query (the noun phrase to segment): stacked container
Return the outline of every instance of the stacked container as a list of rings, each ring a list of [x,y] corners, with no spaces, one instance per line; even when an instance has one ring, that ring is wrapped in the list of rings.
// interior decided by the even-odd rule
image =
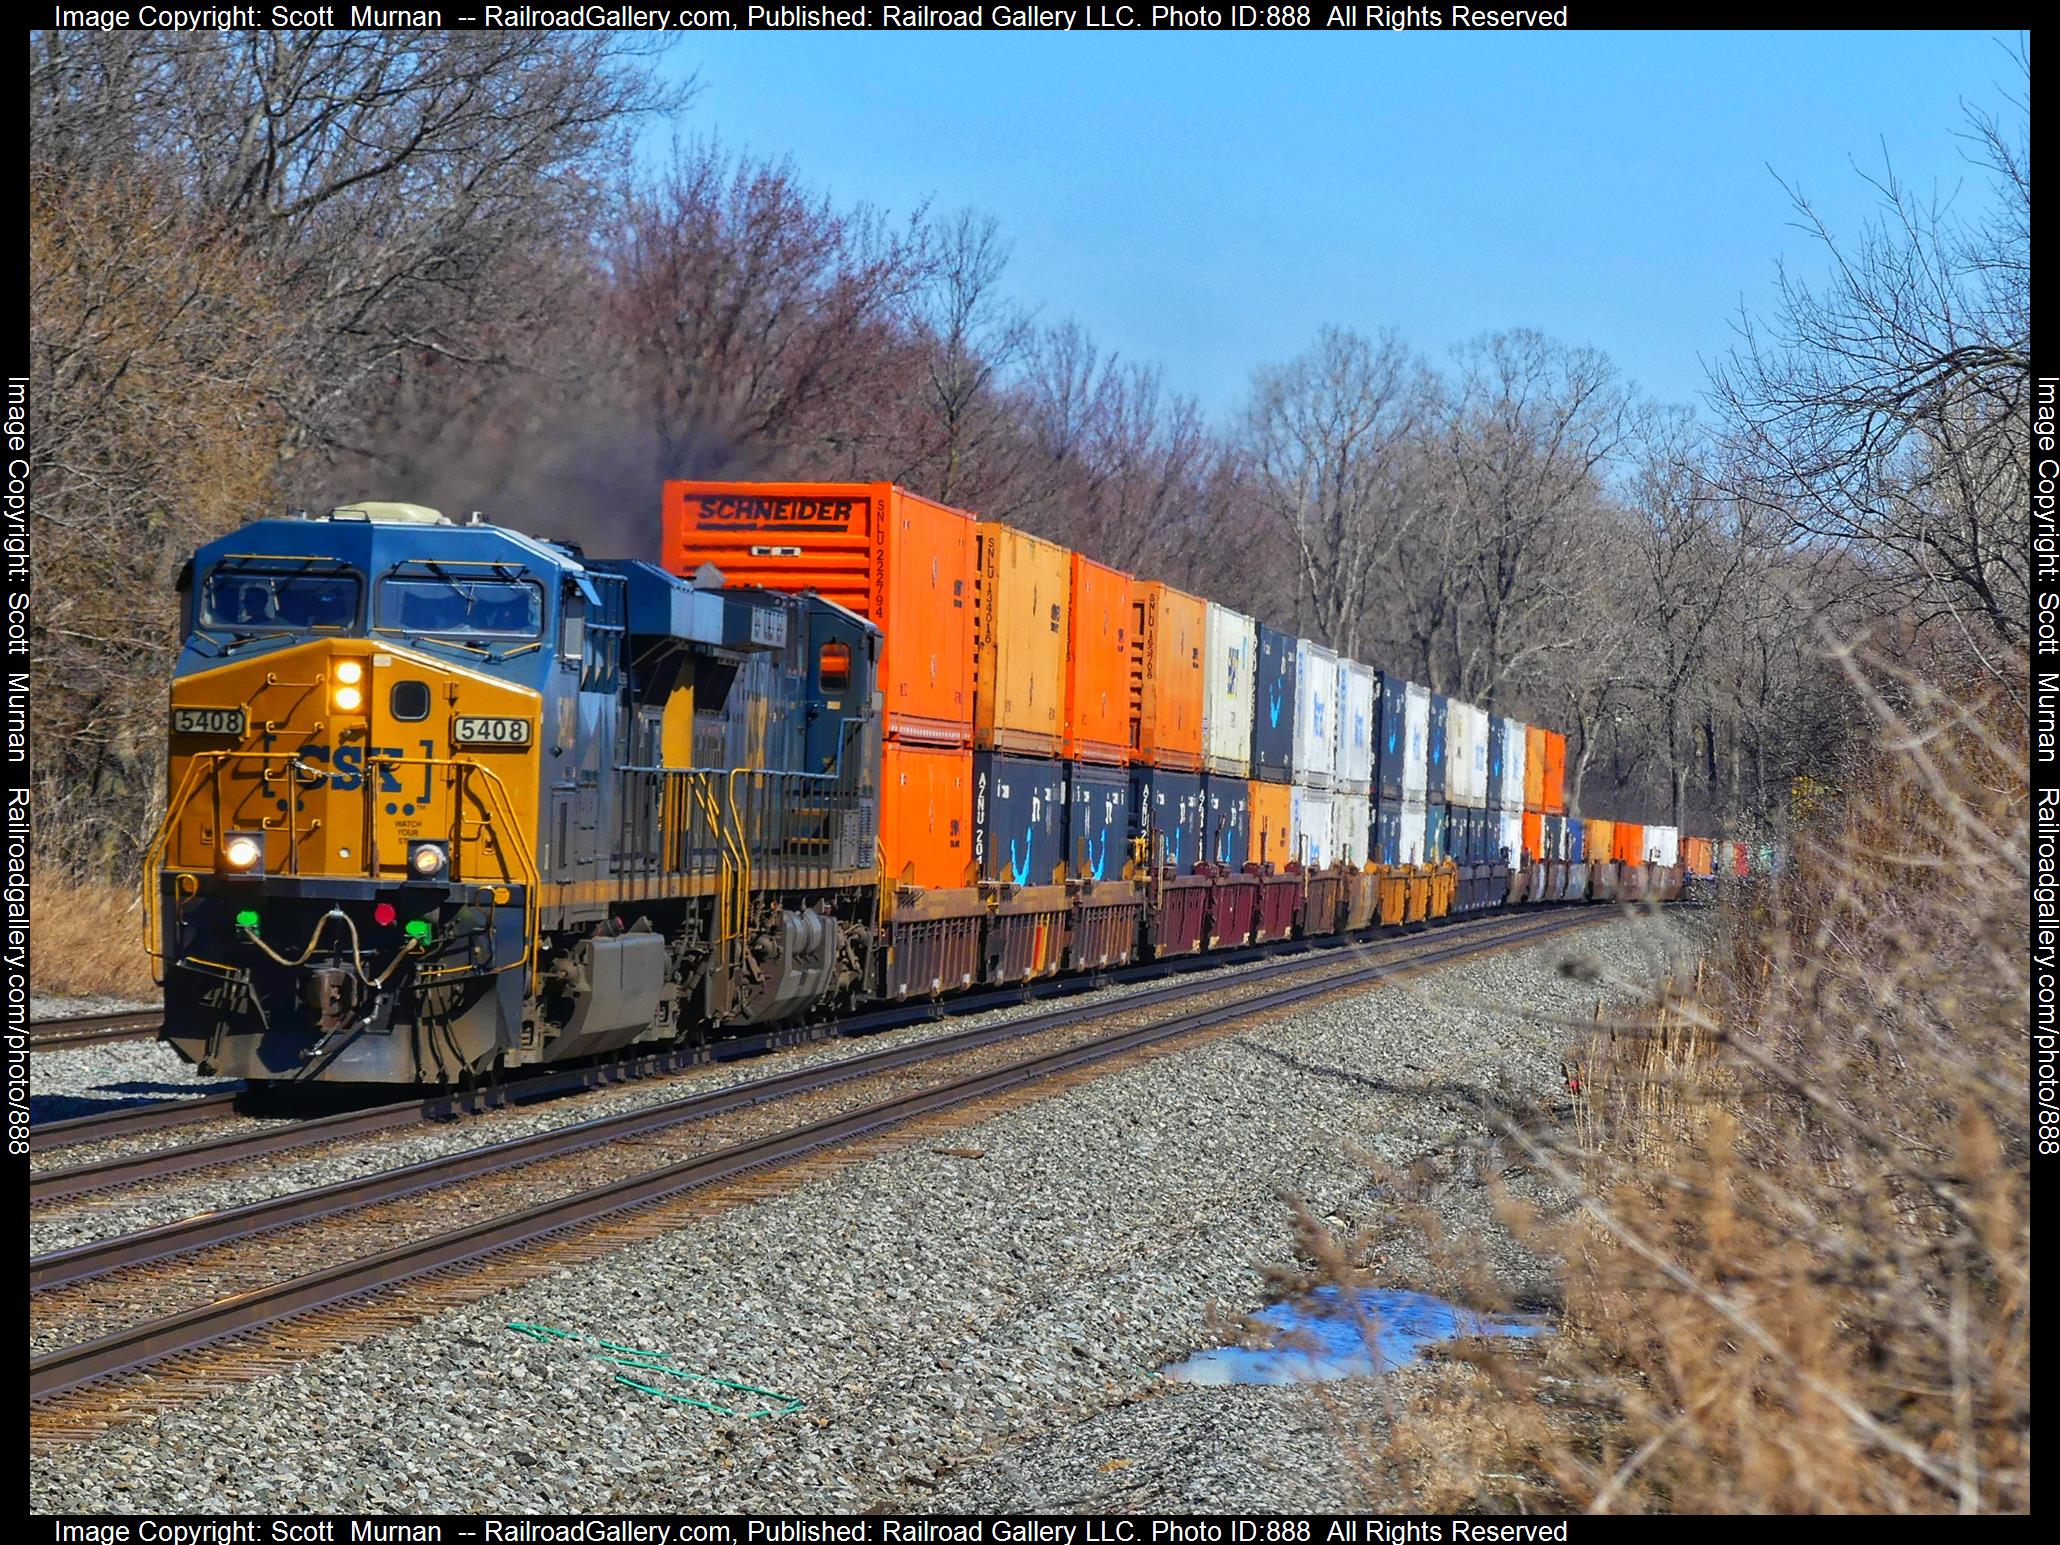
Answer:
[[[1462,803],[1470,808],[1485,808],[1488,799],[1489,715],[1482,709],[1467,704],[1466,711],[1469,722],[1468,734],[1470,757]]]
[[[1640,824],[1621,821],[1615,821],[1612,827],[1612,844],[1611,857],[1615,862],[1627,864],[1643,864],[1645,860],[1645,828]]]
[[[1067,787],[1063,764],[1055,759],[1020,757],[983,750],[974,754],[973,825],[973,857],[979,879],[1021,887],[1047,885],[1056,882],[1066,861]]]
[[[1129,575],[1075,553],[1070,560],[1069,637],[1063,754],[1069,761],[1121,766],[1130,756],[1132,580]]]
[[[1561,733],[1546,731],[1543,737],[1543,748],[1545,756],[1543,777],[1542,808],[1548,812],[1563,814],[1566,808],[1565,785],[1566,737]]]
[[[1404,736],[1400,822],[1402,862],[1413,866],[1431,862],[1426,842],[1431,737],[1432,697],[1428,689],[1413,683],[1403,684],[1403,714]]]
[[[1250,856],[1250,781],[1245,778],[1206,772],[1202,778],[1203,827],[1201,857],[1206,861],[1235,872],[1241,870]]]
[[[1373,811],[1373,828],[1371,834],[1370,852],[1374,862],[1389,865],[1401,864],[1400,839],[1400,807],[1398,801],[1381,800],[1376,802]]]
[[[1308,788],[1299,783],[1291,786],[1291,812],[1290,839],[1292,855],[1308,869],[1327,869],[1337,860],[1334,825],[1333,790]]]
[[[1148,863],[1154,867],[1170,867],[1178,874],[1188,874],[1204,856],[1202,775],[1196,772],[1156,768],[1144,763],[1134,763],[1131,768],[1131,838],[1144,844]]]
[[[1065,839],[1067,872],[1074,877],[1094,881],[1112,881],[1121,878],[1128,859],[1132,825],[1132,787],[1127,768],[1078,761],[1068,766],[1068,820]]]
[[[1157,581],[1137,581],[1132,585],[1131,681],[1132,753],[1135,759],[1165,769],[1198,772],[1202,765],[1203,665],[1206,625],[1206,603]]]
[[[1294,636],[1261,624],[1257,628],[1257,667],[1254,688],[1253,739],[1251,754],[1251,775],[1254,780],[1281,783],[1291,782],[1297,702],[1297,664],[1298,642]]]
[[[1338,741],[1338,661],[1333,651],[1304,639],[1298,640],[1296,670],[1297,698],[1292,765],[1294,782],[1306,788],[1327,790],[1335,785]]]
[[[1341,658],[1338,663],[1339,744],[1336,765],[1336,787],[1351,793],[1365,795],[1372,791],[1379,720],[1379,686],[1375,671],[1357,662]]]
[[[1542,812],[1545,808],[1546,744],[1547,732],[1537,725],[1526,725],[1525,730],[1522,807],[1528,811]]]
[[[972,645],[974,722],[973,795],[973,861],[978,879],[1020,887],[1050,885],[1062,877],[1066,866],[1068,801],[1063,761],[1073,558],[1068,549],[998,523],[983,521],[975,525]]]
[[[975,529],[974,517],[887,484],[781,484],[672,481],[663,488],[662,563],[673,573],[690,577],[711,563],[729,586],[792,592],[811,590],[875,623],[884,635],[877,679],[885,711],[879,822],[882,867],[893,880],[927,888],[964,886],[972,867],[973,605]]]
[[[1277,873],[1293,858],[1291,783],[1255,780],[1248,783],[1248,861],[1270,864]]]
[[[1491,791],[1491,807],[1503,812],[1521,812],[1525,803],[1527,726],[1506,716],[1500,718],[1504,751],[1501,777],[1498,788]],[[1519,861],[1520,849],[1512,848],[1511,861]]]
[[[1371,832],[1373,821],[1373,807],[1370,795],[1364,792],[1353,793],[1339,788],[1333,796],[1332,833],[1338,860],[1355,869],[1371,861]]]
[[[1672,826],[1651,826],[1646,828],[1645,845],[1648,856],[1663,867],[1674,867],[1679,861],[1679,829]]]
[[[1206,653],[1203,708],[1203,760],[1205,772],[1235,776],[1242,781],[1251,777],[1254,730],[1254,695],[1259,647],[1254,619],[1209,601],[1205,621]]]

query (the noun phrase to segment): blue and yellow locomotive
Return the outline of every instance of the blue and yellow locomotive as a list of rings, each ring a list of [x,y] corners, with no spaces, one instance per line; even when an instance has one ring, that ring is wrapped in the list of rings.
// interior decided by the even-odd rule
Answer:
[[[204,1070],[251,1079],[446,1083],[725,1026],[764,1023],[837,1003],[873,977],[879,930],[876,858],[880,633],[863,619],[817,596],[722,588],[719,574],[686,582],[644,562],[586,559],[577,548],[485,524],[456,525],[420,506],[368,503],[318,517],[262,520],[199,550],[181,579],[185,636],[171,693],[169,802],[148,859],[149,932],[165,985],[166,1039]]]

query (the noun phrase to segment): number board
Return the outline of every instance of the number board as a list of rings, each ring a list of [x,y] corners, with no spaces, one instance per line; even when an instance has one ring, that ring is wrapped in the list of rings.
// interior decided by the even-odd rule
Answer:
[[[532,726],[526,718],[507,716],[461,716],[452,719],[452,738],[455,743],[464,745],[521,747],[531,744]]]
[[[172,711],[172,728],[175,733],[206,735],[239,736],[245,734],[247,722],[246,710],[238,708],[175,707]]]

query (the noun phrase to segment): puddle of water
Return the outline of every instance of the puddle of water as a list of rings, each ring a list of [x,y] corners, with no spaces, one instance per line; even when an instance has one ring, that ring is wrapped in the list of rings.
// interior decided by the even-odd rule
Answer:
[[[1373,1374],[1412,1360],[1427,1346],[1468,1335],[1531,1337],[1549,1333],[1549,1326],[1536,1321],[1480,1313],[1429,1295],[1402,1290],[1361,1288],[1348,1293],[1326,1285],[1305,1298],[1270,1306],[1252,1317],[1271,1328],[1273,1345],[1262,1349],[1227,1347],[1202,1352],[1161,1370],[1164,1377],[1201,1385],[1266,1384],[1323,1381]]]

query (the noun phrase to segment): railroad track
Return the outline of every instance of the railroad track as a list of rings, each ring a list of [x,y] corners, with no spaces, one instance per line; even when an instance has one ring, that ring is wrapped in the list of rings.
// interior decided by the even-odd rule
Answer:
[[[1171,978],[1203,978],[1258,961],[1311,957],[1364,946],[1370,941],[1355,934],[1287,940],[1226,952],[1137,964],[1090,976],[1055,978],[933,1002],[892,1006],[834,1022],[729,1039],[704,1045],[630,1054],[590,1065],[538,1070],[477,1089],[412,1096],[401,1100],[306,1116],[294,1124],[32,1174],[29,1196],[32,1205],[128,1186],[298,1148],[430,1122],[468,1117],[515,1104],[651,1077],[839,1036],[851,1037],[1135,983]],[[176,1099],[31,1127],[31,1152],[116,1140],[173,1127],[238,1116],[292,1114],[293,1107],[270,1105],[271,1092],[237,1089],[204,1096]],[[1440,922],[1433,929],[1383,937],[1372,942],[1417,939],[1510,922],[1508,917]],[[315,1095],[334,1101],[337,1086],[323,1086]]]
[[[162,1027],[163,1015],[157,1010],[142,1011],[38,1020],[30,1023],[30,1047],[32,1051],[91,1045],[154,1037]]]
[[[1334,993],[1538,940],[1602,919],[1583,909],[1517,928],[1476,925],[1452,942],[1417,934],[1381,941],[1385,952],[1429,942],[1438,946],[1400,961],[1371,960],[1269,988],[1268,980],[1311,969],[1308,959],[1282,961],[1230,981],[1180,981],[1112,1003],[1058,1008],[1008,1024],[976,1028],[545,1132],[42,1257],[31,1263],[31,1293],[53,1291],[363,1208],[616,1143],[730,1111],[808,1096],[848,1082],[993,1047],[1032,1035],[1136,1014],[1140,1010],[1257,986],[1260,990],[989,1066],[651,1168],[636,1169],[531,1205],[493,1211],[462,1226],[338,1260],[334,1248],[309,1252],[328,1264],[249,1287],[248,1267],[236,1268],[235,1289],[161,1316],[39,1354],[31,1359],[31,1402],[48,1402],[93,1383],[142,1370],[278,1322],[374,1297],[397,1285],[506,1257],[695,1191],[867,1139],[873,1135],[1187,1036]],[[115,1296],[124,1303],[161,1301],[147,1280]]]

